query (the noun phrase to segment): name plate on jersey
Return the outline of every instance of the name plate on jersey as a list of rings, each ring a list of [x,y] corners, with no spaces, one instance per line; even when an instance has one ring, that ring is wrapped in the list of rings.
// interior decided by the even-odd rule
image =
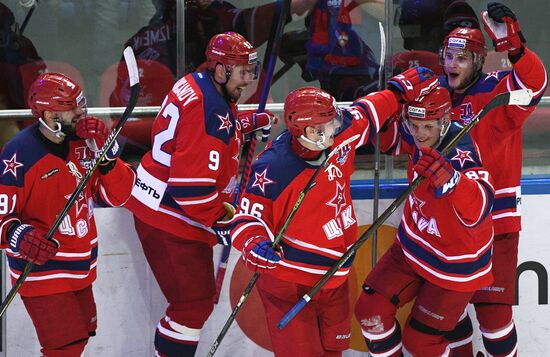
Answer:
[[[138,200],[152,209],[157,210],[159,208],[162,198],[167,187],[167,183],[160,180],[148,173],[140,164],[137,169],[137,178],[131,193]]]

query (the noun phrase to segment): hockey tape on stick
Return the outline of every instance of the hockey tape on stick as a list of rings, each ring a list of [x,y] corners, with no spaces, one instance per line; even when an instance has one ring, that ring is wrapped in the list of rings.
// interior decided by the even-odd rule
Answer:
[[[282,330],[327,282],[368,239],[391,215],[401,204],[416,188],[422,182],[423,177],[419,176],[408,187],[382,214],[358,239],[338,261],[319,281],[309,292],[305,294],[287,314],[285,314],[278,324],[278,328]],[[447,153],[488,113],[494,108],[505,105],[526,105],[530,103],[533,93],[528,88],[515,91],[502,93],[496,96],[483,108],[478,113],[447,145],[442,151],[442,156]]]
[[[298,198],[291,211],[287,217],[281,229],[273,241],[272,248],[276,249],[279,241],[286,230],[304,199],[308,191],[315,186],[316,178],[319,174],[327,165],[332,157],[340,151],[344,147],[359,139],[360,135],[358,134],[347,139],[334,148],[325,158],[319,167],[315,171],[308,181],[303,190],[299,193]],[[235,319],[237,314],[244,303],[255,284],[260,274],[256,271],[242,294],[236,305],[210,349],[207,355],[209,357],[213,356],[223,339],[232,323]]]
[[[87,171],[85,175],[79,183],[61,211],[57,216],[57,218],[47,233],[45,237],[50,239],[63,221],[68,212],[78,197],[84,189],[100,162],[105,156],[107,152],[115,142],[116,137],[131,114],[137,102],[140,88],[138,70],[134,54],[130,46],[124,50],[124,56],[130,80],[131,88],[128,104],[117,125],[107,138],[101,151],[100,156],[93,161],[91,166]],[[9,305],[12,301],[30,272],[34,266],[34,263],[28,262],[20,275],[2,303],[0,310],[0,317],[3,316]]]

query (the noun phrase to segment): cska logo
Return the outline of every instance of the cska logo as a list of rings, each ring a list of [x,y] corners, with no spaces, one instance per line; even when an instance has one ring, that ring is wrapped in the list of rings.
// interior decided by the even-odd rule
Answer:
[[[343,31],[339,31],[337,30],[338,33],[337,38],[338,45],[342,48],[343,48],[347,45],[349,41],[349,37],[347,33]]]
[[[470,122],[474,115],[473,113],[472,104],[468,102],[468,103],[461,104],[460,109],[460,117],[459,115],[460,120],[463,125],[468,125],[469,121]]]
[[[340,149],[337,156],[336,160],[340,165],[344,165],[347,160],[348,157],[350,152],[351,152],[351,145],[348,144]]]

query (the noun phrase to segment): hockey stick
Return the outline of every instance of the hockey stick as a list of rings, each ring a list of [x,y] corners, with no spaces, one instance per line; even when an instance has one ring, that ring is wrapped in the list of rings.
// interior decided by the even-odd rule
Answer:
[[[379,201],[380,173],[380,135],[377,131],[375,138],[375,155],[374,178],[373,205],[373,223],[378,219]],[[378,82],[378,90],[381,91],[384,87],[386,41],[385,32],[382,23],[379,21],[380,40],[381,44],[380,62],[378,74],[379,75]],[[372,267],[376,266],[377,256],[377,251],[378,231],[374,231],[371,249]]]
[[[316,170],[308,181],[303,190],[299,193],[298,198],[279,232],[273,241],[272,248],[276,248],[279,241],[289,225],[310,189],[314,187],[316,183],[316,179],[319,174],[327,165],[330,159],[343,148],[359,138],[359,133],[347,139],[333,149],[325,158],[321,164]],[[230,316],[224,325],[221,331],[211,347],[207,355],[208,357],[212,357],[218,348],[232,323],[235,319],[237,314],[244,303],[255,284],[260,274],[261,273],[255,272],[237,303]]]
[[[19,2],[21,6],[25,7],[30,8],[27,13],[23,21],[19,30],[19,35],[22,35],[26,27],[36,8],[38,0],[30,0],[22,1],[20,0]]]
[[[136,62],[133,51],[131,47],[127,47],[124,51],[124,56],[129,76],[131,89],[128,104],[118,123],[113,131],[108,136],[102,148],[100,156],[94,159],[91,166],[87,171],[84,177],[79,183],[59,214],[45,237],[50,240],[57,229],[78,197],[84,189],[100,162],[105,156],[107,152],[115,142],[117,136],[136,105],[139,93],[139,76]],[[0,310],[0,317],[2,317],[34,266],[34,263],[28,262],[20,275],[2,303]]]
[[[419,175],[410,185],[382,214],[377,221],[372,224],[347,251],[340,259],[320,280],[314,287],[299,300],[296,304],[278,323],[278,328],[282,330],[296,315],[343,265],[360,247],[391,215],[416,188],[422,182],[423,177]],[[528,105],[532,98],[533,94],[530,89],[522,89],[496,95],[485,107],[481,109],[475,117],[449,142],[441,152],[444,155],[455,146],[457,142],[463,138],[482,118],[494,108],[505,105]]]
[[[274,13],[271,31],[272,35],[269,40],[266,48],[271,51],[265,55],[268,58],[267,67],[258,108],[257,112],[260,113],[264,111],[271,86],[274,70],[277,60],[277,56],[286,16],[286,11],[287,7],[284,0],[277,0]],[[251,166],[257,144],[257,139],[256,134],[252,133],[248,151],[242,155],[246,159],[241,178],[234,200],[234,204],[238,205],[240,193],[244,191],[249,178]],[[227,264],[231,249],[231,246],[224,246],[218,267],[216,277],[216,294],[214,297],[214,304],[218,303],[227,267]]]

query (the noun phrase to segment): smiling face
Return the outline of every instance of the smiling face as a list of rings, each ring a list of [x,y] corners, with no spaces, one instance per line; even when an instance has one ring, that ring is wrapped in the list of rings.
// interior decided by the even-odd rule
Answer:
[[[438,145],[441,137],[442,127],[442,121],[446,120],[450,120],[450,117],[445,119],[428,120],[408,119],[406,122],[410,132],[412,135],[416,144],[419,148],[424,147],[428,147],[433,148]]]

